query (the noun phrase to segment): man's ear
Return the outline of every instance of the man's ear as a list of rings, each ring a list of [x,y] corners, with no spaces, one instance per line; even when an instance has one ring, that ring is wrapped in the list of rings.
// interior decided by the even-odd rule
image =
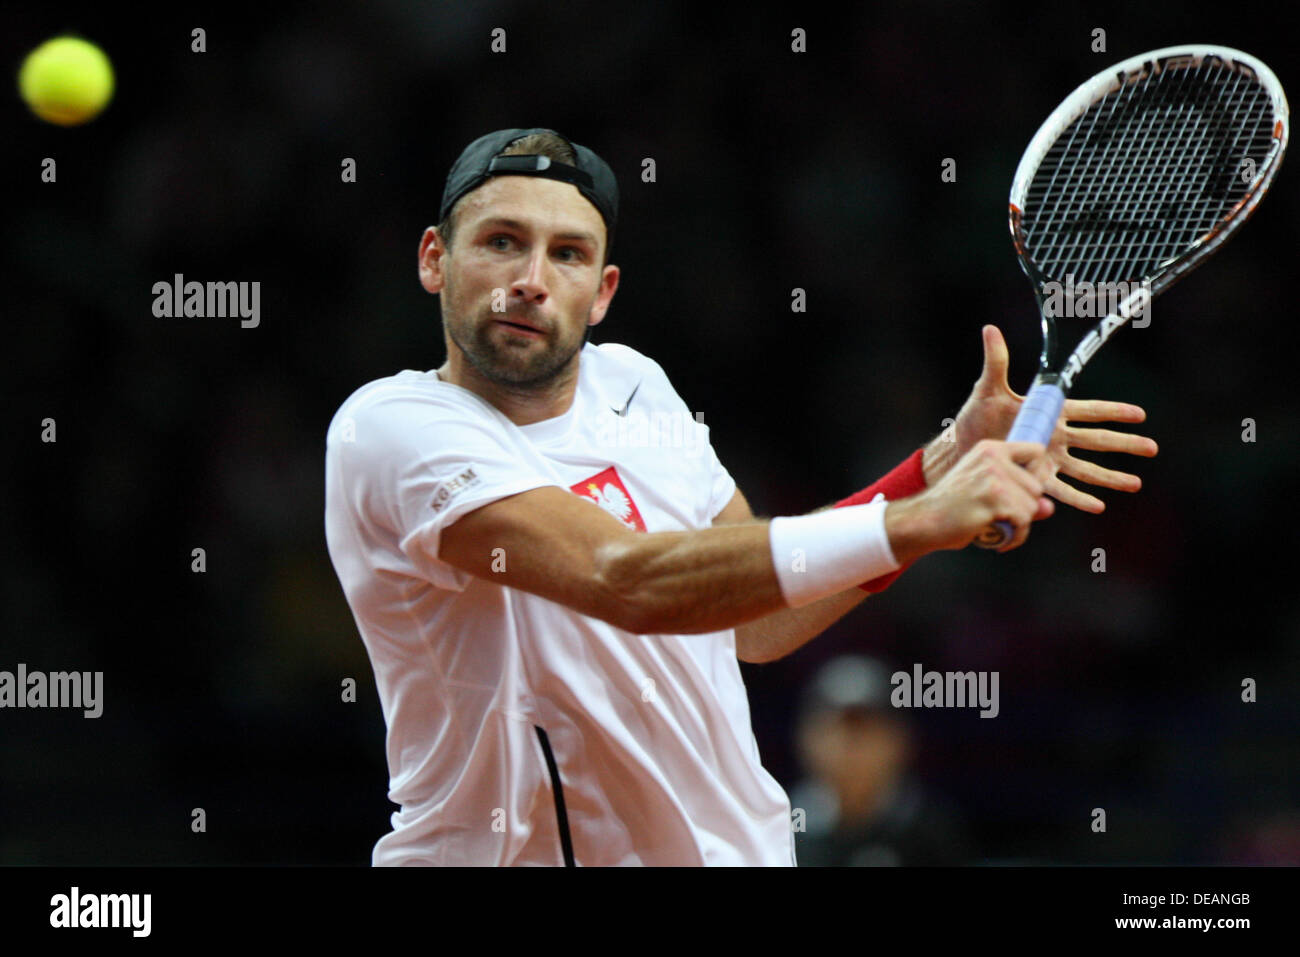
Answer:
[[[447,248],[436,227],[429,226],[424,233],[419,246],[418,259],[419,278],[423,287],[431,294],[439,294],[445,285],[444,266],[444,258],[447,254]]]
[[[620,273],[619,267],[612,265],[606,265],[602,271],[601,284],[589,314],[588,325],[589,329],[603,320],[606,314],[619,283]]]

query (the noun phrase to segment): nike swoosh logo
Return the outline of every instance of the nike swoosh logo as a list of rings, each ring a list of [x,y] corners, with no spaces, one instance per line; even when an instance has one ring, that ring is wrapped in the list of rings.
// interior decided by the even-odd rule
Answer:
[[[639,381],[637,385],[624,404],[622,409],[611,407],[611,410],[621,417],[625,416],[632,400],[639,389]]]

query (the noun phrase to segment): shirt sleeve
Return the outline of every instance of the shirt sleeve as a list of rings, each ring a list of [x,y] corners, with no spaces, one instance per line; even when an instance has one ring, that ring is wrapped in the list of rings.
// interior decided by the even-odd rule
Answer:
[[[398,547],[422,575],[439,588],[462,591],[474,577],[437,558],[441,532],[465,514],[497,500],[535,488],[560,484],[531,451],[486,409],[479,409],[459,397],[438,398],[422,393],[394,393],[372,398],[351,413],[353,441],[340,446],[341,475],[362,522],[371,522],[395,535]]]
[[[687,404],[677,392],[660,364],[646,357],[642,357],[649,367],[651,377],[659,379],[668,396],[674,411],[682,417],[693,434],[685,448],[702,451],[702,455],[691,454],[702,470],[703,488],[708,489],[708,501],[702,519],[702,527],[707,527],[730,502],[736,491],[737,485],[730,473],[721,463],[711,443],[709,427],[693,415]]]
[[[737,489],[737,484],[729,472],[721,463],[710,442],[709,444],[706,467],[710,481],[711,494],[707,517],[710,524],[731,501]],[[707,427],[701,426],[705,431],[704,441],[708,442]]]

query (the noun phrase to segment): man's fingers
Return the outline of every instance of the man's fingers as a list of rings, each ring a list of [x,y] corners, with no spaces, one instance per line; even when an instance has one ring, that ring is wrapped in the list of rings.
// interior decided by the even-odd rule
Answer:
[[[1049,481],[1045,487],[1045,493],[1051,496],[1061,503],[1089,513],[1099,514],[1105,510],[1105,503],[1094,496],[1075,488],[1057,477]]]
[[[1060,467],[1060,471],[1072,478],[1094,485],[1119,491],[1136,492],[1141,489],[1142,483],[1139,476],[1124,472],[1105,468],[1094,463],[1070,456]]]
[[[1033,515],[1017,520],[1012,520],[1013,534],[1011,538],[1005,545],[998,549],[999,552],[1008,552],[1023,545],[1029,536],[1033,520]]]
[[[986,440],[979,444],[966,461],[965,481],[974,480],[974,484],[967,484],[965,494],[981,502],[982,522],[1002,520],[1011,524],[1016,531],[1011,540],[999,550],[1004,551],[1017,547],[1028,537],[1028,525],[1054,514],[1055,504],[1044,495],[1048,482],[1053,480],[1056,464],[1043,445],[1030,442],[1011,443]]]
[[[1041,470],[1041,462],[1035,462],[1027,463],[1025,467],[1014,465],[1002,470],[1002,474],[1018,487],[1021,493],[1030,498],[1036,498],[1043,494],[1046,478],[1037,473]]]
[[[1055,506],[1051,499],[1044,497],[1040,497],[1033,502],[1034,511],[1024,521],[1013,521],[1014,534],[1007,544],[998,549],[999,552],[1006,552],[1019,547],[1024,544],[1030,533],[1032,523],[1050,517],[1055,512]]]
[[[1020,467],[1010,469],[1013,484],[1003,484],[997,494],[995,509],[997,517],[1009,521],[1018,529],[1031,523],[1037,519],[1042,506],[1042,484]]]
[[[1054,458],[1049,455],[1044,455],[1041,459],[1035,460],[1025,467],[1044,485],[1057,474],[1059,467]]]
[[[986,461],[997,463],[995,470],[997,474],[1010,480],[1024,489],[1026,493],[1036,497],[1042,494],[1043,484],[1056,468],[1045,447],[1033,442],[1000,442],[985,440],[983,453],[988,457]]]
[[[984,355],[984,365],[981,378],[988,384],[999,384],[1005,382],[1009,366],[1009,353],[1004,339],[999,329],[992,324],[983,326],[982,332]]]
[[[1059,452],[1051,455],[1046,447],[1035,442],[989,442],[984,454],[1011,467],[994,466],[997,481],[1005,482],[993,501],[1001,519],[1011,522],[1016,534],[998,551],[1008,551],[1020,546],[1028,537],[1030,524],[1053,515],[1056,507],[1052,500],[1094,514],[1104,511],[1105,502],[1061,480],[1057,473],[1099,487],[1131,492],[1141,489],[1141,478],[1129,473],[1111,469]],[[1067,447],[1102,452],[1113,452],[1151,457],[1158,454],[1158,445],[1150,438],[1107,429],[1064,427]],[[1099,422],[1140,422],[1146,419],[1145,410],[1136,405],[1098,400],[1068,400],[1064,407],[1064,417],[1070,421]],[[996,327],[985,326],[985,378],[1005,354],[1005,343]]]
[[[1034,460],[1047,454],[1046,447],[1035,442],[1005,442],[1004,447],[1011,460],[1017,464],[1028,467]]]
[[[1082,429],[1066,427],[1066,437],[1070,447],[1091,451],[1124,453],[1150,457],[1157,455],[1159,450],[1156,442],[1147,437],[1104,429]]]
[[[1110,421],[1135,423],[1144,421],[1146,417],[1145,409],[1133,404],[1101,400],[1087,400],[1067,399],[1063,408],[1063,415],[1067,421],[1094,422]]]

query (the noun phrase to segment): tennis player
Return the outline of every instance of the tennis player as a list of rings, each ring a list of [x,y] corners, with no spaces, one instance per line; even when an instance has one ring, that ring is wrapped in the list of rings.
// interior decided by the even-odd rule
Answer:
[[[547,129],[510,129],[485,135],[467,146],[446,180],[439,225],[426,230],[419,245],[419,281],[439,298],[448,359],[432,372],[406,371],[366,384],[344,402],[329,427],[326,457],[326,527],[329,551],[373,666],[386,723],[392,826],[372,851],[375,865],[793,865],[790,801],[759,759],[738,662],[770,662],[796,650],[928,552],[962,548],[996,518],[1015,525],[1014,549],[1059,502],[1096,512],[1101,501],[1061,481],[1059,473],[1109,489],[1137,490],[1138,478],[1075,459],[1072,448],[1154,455],[1150,439],[1108,430],[1065,428],[1064,420],[1141,422],[1142,409],[1118,403],[1070,400],[1050,448],[1002,441],[1020,403],[1006,383],[1008,353],[995,327],[984,328],[984,371],[952,427],[876,483],[826,511],[759,521],[659,364],[625,345],[587,343],[587,330],[604,319],[619,284],[619,268],[607,262],[619,205],[615,176],[599,156]],[[675,424],[647,443],[630,422]]]

